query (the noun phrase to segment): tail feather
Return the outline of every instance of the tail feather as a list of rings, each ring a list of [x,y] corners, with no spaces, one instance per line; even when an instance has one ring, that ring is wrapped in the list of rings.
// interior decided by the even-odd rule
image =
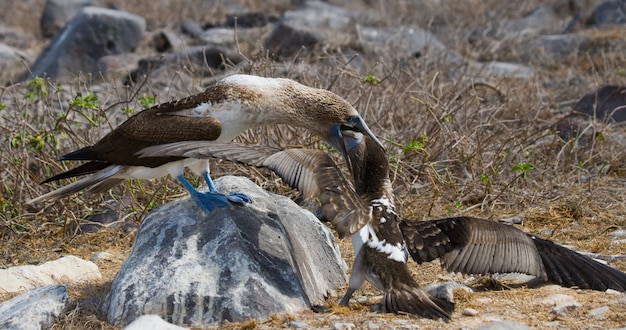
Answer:
[[[107,181],[119,183],[119,180],[115,179],[109,179],[116,174],[122,169],[122,166],[116,165],[114,166],[109,166],[90,176],[84,178],[43,195],[27,201],[27,205],[46,200],[54,201],[74,194],[84,189],[103,187],[109,184]]]
[[[110,163],[102,162],[97,162],[93,161],[84,164],[72,169],[62,173],[49,178],[40,183],[43,184],[63,179],[70,178],[83,175],[94,173],[103,169],[111,165]]]
[[[402,313],[408,313],[434,319],[442,319],[446,321],[450,321],[450,316],[454,308],[454,303],[432,296],[423,290],[403,284],[400,288],[395,288],[385,292],[383,301],[384,311],[397,314]]]

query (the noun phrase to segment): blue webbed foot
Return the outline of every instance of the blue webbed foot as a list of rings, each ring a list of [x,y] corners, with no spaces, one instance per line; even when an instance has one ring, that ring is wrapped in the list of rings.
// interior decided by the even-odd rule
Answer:
[[[211,181],[207,182],[209,186],[209,192],[199,192],[181,175],[177,177],[177,178],[186,189],[187,189],[191,196],[201,208],[207,211],[211,211],[218,207],[223,207],[228,206],[230,201],[231,202],[239,204],[243,204],[251,202],[251,198],[243,193],[233,193],[226,195],[218,192],[213,185]]]
[[[232,193],[228,195],[226,195],[226,197],[227,199],[232,202],[242,204],[249,203],[253,200],[247,195],[242,193]]]

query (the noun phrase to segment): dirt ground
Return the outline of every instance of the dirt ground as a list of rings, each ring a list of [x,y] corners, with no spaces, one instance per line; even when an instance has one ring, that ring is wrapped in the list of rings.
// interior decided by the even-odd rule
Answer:
[[[287,63],[274,63],[265,57],[251,65],[250,73],[292,78],[309,85],[331,89],[354,105],[387,147],[400,215],[417,220],[467,215],[491,219],[519,216],[523,222],[518,228],[579,250],[608,255],[626,255],[626,243],[610,238],[607,233],[626,228],[626,136],[623,126],[593,120],[586,129],[593,133],[567,142],[557,137],[552,127],[570,112],[572,104],[584,94],[608,84],[626,85],[626,56],[609,48],[549,67],[535,67],[536,77],[527,79],[495,78],[487,82],[473,80],[427,59],[398,64],[384,58],[364,58],[361,67],[348,66],[343,58],[319,48],[307,56]],[[107,82],[99,89],[100,125],[96,128],[78,119],[60,129],[54,106],[94,87],[84,79],[64,84],[49,83],[48,89],[58,91],[35,103],[23,98],[29,88],[22,83],[9,83],[0,89],[3,104],[1,136],[6,141],[0,150],[0,268],[41,263],[71,254],[88,260],[95,252],[108,251],[112,258],[96,261],[104,277],[97,283],[69,287],[70,305],[54,329],[115,329],[103,321],[97,305],[132,247],[135,230],[150,208],[186,195],[172,179],[128,182],[106,194],[96,196],[78,195],[38,210],[23,203],[55,186],[38,186],[38,181],[69,166],[54,162],[61,155],[100,138],[119,110],[117,82]],[[335,306],[345,287],[328,299],[328,312],[316,313],[309,311],[222,326],[230,329],[287,328],[292,321],[306,322],[310,328],[333,328],[334,323],[352,323],[360,329],[378,325],[382,328],[473,329],[492,320],[515,320],[531,328],[604,329],[626,327],[626,297],[609,293],[548,286],[535,288],[498,286],[487,278],[471,278],[443,273],[437,262],[420,265],[410,262],[414,277],[423,285],[450,279],[465,281],[479,289],[471,294],[458,293],[451,323],[376,312],[382,293],[368,285],[356,293],[349,309]],[[519,17],[545,3],[541,1],[512,2],[435,0],[431,1],[398,1],[394,7],[382,1],[353,1],[351,5],[371,8],[388,17],[388,26],[399,22],[448,31],[443,41],[461,55],[478,60],[513,58],[510,47],[483,47],[467,44],[462,37],[467,28],[486,25],[494,21]],[[222,5],[209,8],[195,0],[182,7],[163,0],[160,6],[147,6],[143,0],[119,2],[119,6],[147,18],[148,30],[174,27],[186,17],[205,24],[215,21],[225,10]],[[47,42],[39,36],[37,24],[44,0],[12,1],[0,0],[0,22],[33,34],[31,51],[36,54]],[[239,141],[288,147],[320,147],[320,143],[302,130],[281,127],[259,129],[246,133]],[[117,200],[116,213],[133,227],[77,235],[71,228],[110,203]],[[291,196],[296,194],[265,172],[222,163],[212,167],[214,178],[224,174],[245,175],[267,190]],[[583,305],[563,315],[555,315],[543,300],[555,294],[567,294]],[[252,9],[278,13],[293,6],[292,1],[273,1],[266,8],[256,1],[241,1]],[[151,82],[137,87],[140,95],[154,95],[158,102],[169,99],[170,94]],[[341,240],[340,247],[349,267],[353,255],[349,240]],[[623,34],[622,30],[593,31],[598,39]],[[592,317],[588,311],[608,305],[608,312]],[[188,86],[175,80],[167,87],[183,91]],[[614,261],[610,265],[626,272],[626,261]],[[477,316],[462,316],[465,307],[479,311]],[[370,74],[381,81],[376,85],[363,82]],[[520,170],[524,164],[533,166],[523,176]],[[187,77],[199,86],[205,82],[196,77]],[[40,149],[35,142],[38,136],[45,141]]]

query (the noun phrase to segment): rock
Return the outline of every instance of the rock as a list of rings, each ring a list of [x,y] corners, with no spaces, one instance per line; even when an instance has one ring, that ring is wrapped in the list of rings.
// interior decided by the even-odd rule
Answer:
[[[608,235],[608,237],[613,238],[622,238],[626,237],[626,230],[617,230],[610,232]]]
[[[332,329],[335,330],[349,330],[357,328],[355,327],[357,326],[353,323],[341,322],[336,322],[332,324]]]
[[[476,329],[479,330],[527,330],[528,328],[524,325],[518,322],[512,321],[496,321],[481,326]]]
[[[352,13],[344,9],[319,1],[307,1],[303,6],[294,11],[287,11],[276,25],[271,33],[263,43],[263,47],[267,49],[278,58],[290,58],[300,52],[303,47],[309,49],[320,43],[343,43],[350,39],[350,35],[346,33],[354,24],[352,17]]]
[[[581,306],[583,305],[574,300],[569,300],[571,301],[566,301],[558,303],[551,311],[551,313],[561,316],[565,315],[576,308]]]
[[[621,122],[626,121],[626,87],[609,85],[600,88],[593,93],[585,94],[574,106],[573,111],[576,113],[583,114],[602,120],[609,120],[611,119],[617,122]]]
[[[518,273],[503,273],[501,274],[493,274],[492,277],[495,280],[506,285],[512,286],[525,284],[537,280],[544,283],[546,282],[534,276],[526,274]]]
[[[403,59],[427,57],[438,58],[445,57],[445,62],[460,63],[461,61],[459,57],[453,53],[448,51],[446,47],[432,34],[416,26],[410,27],[391,27],[383,28],[375,27],[357,26],[357,35],[365,50],[370,53],[377,53],[381,51]]]
[[[182,330],[187,328],[174,325],[165,321],[157,315],[151,314],[149,315],[143,315],[134,320],[134,321],[124,328],[124,330]]]
[[[132,82],[138,82],[149,74],[152,79],[156,79],[160,76],[173,77],[175,73],[185,67],[187,71],[191,71],[198,75],[203,75],[210,74],[212,69],[223,69],[227,63],[231,63],[236,64],[243,61],[243,57],[235,52],[219,46],[196,46],[188,48],[185,52],[177,53],[169,53],[157,56],[151,56],[141,59],[137,69],[131,73]]]
[[[288,324],[289,328],[300,329],[306,329],[308,328],[308,324],[306,322],[302,321],[293,321]]]
[[[549,67],[559,66],[565,63],[573,63],[577,61],[583,52],[585,52],[590,42],[590,36],[583,34],[569,33],[571,34],[548,35],[539,37],[519,45],[518,50],[522,61]]]
[[[122,54],[106,55],[97,60],[96,67],[96,72],[102,77],[104,81],[124,81],[133,71],[137,70],[139,61],[141,60],[142,56],[134,53],[124,53]]]
[[[588,311],[588,315],[593,317],[598,316],[602,316],[608,312],[609,310],[609,306],[602,306]]]
[[[594,11],[591,18],[590,24],[594,26],[605,27],[605,26],[620,25],[626,24],[626,3],[622,0],[607,0],[598,5]]]
[[[18,266],[5,269],[0,269],[0,292],[5,293],[17,293],[26,291],[40,286],[54,284],[77,284],[86,283],[99,280],[101,276],[97,266],[92,262],[83,260],[75,256],[69,255],[56,260],[47,262],[38,266],[30,265]]]
[[[261,12],[252,12],[254,13],[231,14],[227,15],[226,20],[225,26],[233,28],[246,28],[261,27],[266,25],[277,21],[278,17],[268,14]]]
[[[225,193],[237,191],[248,194],[254,202],[243,206],[216,209],[212,212],[204,212],[189,198],[167,204],[151,212],[144,220],[137,234],[133,249],[113,281],[111,291],[103,304],[107,320],[115,326],[125,325],[143,313],[158,314],[170,323],[196,326],[215,325],[223,322],[263,318],[275,313],[302,310],[323,302],[326,296],[346,281],[345,266],[330,230],[307,211],[303,211],[287,198],[267,193],[247,179],[235,177],[222,177],[215,180],[216,188]]]
[[[56,320],[65,309],[68,297],[67,292],[67,287],[64,285],[50,285],[48,286],[42,286],[17,296],[0,304],[0,329],[23,330],[28,330],[49,329],[54,325]],[[4,277],[0,277],[5,281]]]
[[[514,63],[499,62],[495,61],[489,62],[482,62],[468,61],[468,68],[473,71],[471,75],[479,77],[495,77],[522,78],[526,79],[534,77],[535,73],[533,69],[523,65]]]
[[[18,50],[3,43],[0,43],[0,65],[8,64],[12,64],[16,61],[23,60],[21,59],[26,59],[28,56],[24,53]]]
[[[93,253],[89,260],[92,262],[99,261],[110,261],[114,260],[114,258],[113,254],[110,253],[105,251],[99,251],[101,252],[97,252]]]
[[[473,290],[472,288],[464,284],[454,281],[451,281],[443,283],[437,283],[429,284],[423,288],[432,295],[441,299],[444,299],[453,302],[454,300],[454,289],[460,289],[471,293]]]
[[[522,224],[522,219],[518,216],[514,216],[510,217],[498,219],[498,222],[509,224]]]
[[[122,11],[93,7],[83,7],[50,42],[40,55],[31,68],[33,76],[47,76],[53,79],[59,80],[72,78],[81,73],[97,75],[97,68],[96,64],[100,58],[109,55],[132,52],[138,44],[145,29],[145,20],[138,16]]]
[[[29,56],[22,52],[12,47],[0,42],[0,83],[5,82],[12,81],[14,77],[11,69],[21,65],[20,61],[30,62]]]
[[[464,308],[461,313],[462,315],[469,316],[475,316],[479,315],[479,311],[475,309],[471,308]]]
[[[575,300],[572,296],[563,294],[555,294],[550,296],[543,299],[540,303],[545,306],[554,306],[562,302],[573,301]]]
[[[82,8],[88,6],[96,6],[98,5],[96,0],[47,0],[44,7],[40,20],[40,28],[44,37],[48,38],[53,36],[64,27],[65,24]]]

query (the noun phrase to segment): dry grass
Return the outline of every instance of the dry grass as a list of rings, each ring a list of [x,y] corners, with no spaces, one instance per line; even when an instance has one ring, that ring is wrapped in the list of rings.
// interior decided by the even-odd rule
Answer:
[[[261,75],[293,78],[305,84],[332,90],[356,106],[376,134],[386,143],[401,214],[410,219],[426,219],[467,214],[492,219],[517,215],[525,221],[520,228],[581,249],[603,254],[624,254],[624,244],[612,244],[606,235],[610,230],[626,228],[624,127],[596,123],[591,127],[602,139],[561,141],[550,128],[568,113],[567,103],[604,84],[626,84],[624,55],[605,48],[559,67],[536,67],[537,77],[528,80],[498,79],[486,81],[467,75],[463,68],[451,68],[423,58],[396,64],[391,58],[361,58],[362,67],[350,65],[350,60],[322,46],[285,63],[273,63],[254,42],[249,48],[259,50],[245,55],[252,61],[243,71]],[[215,78],[182,71],[168,81],[148,81],[128,87],[114,81],[96,84],[83,76],[63,85],[46,81],[39,85],[13,84],[0,89],[0,103],[7,106],[0,113],[0,134],[5,140],[0,151],[0,267],[41,263],[70,253],[87,259],[96,251],[110,251],[115,259],[97,262],[104,276],[103,282],[81,287],[70,287],[70,309],[57,325],[61,329],[111,329],[99,318],[97,303],[88,299],[102,296],[132,246],[135,232],[119,230],[77,235],[69,229],[114,200],[119,216],[137,225],[151,208],[184,195],[184,191],[171,180],[126,183],[107,194],[94,196],[78,195],[42,209],[27,206],[23,202],[59,185],[39,186],[37,182],[72,165],[55,162],[61,154],[94,142],[128,116],[121,109],[141,110],[140,98],[153,95],[158,103],[197,92]],[[626,326],[626,304],[612,304],[615,298],[604,293],[549,287],[541,289],[518,289],[478,292],[460,299],[450,327],[475,326],[478,319],[459,315],[465,306],[480,310],[481,316],[517,320],[536,328],[556,318],[540,300],[554,293],[570,294],[585,305],[558,321],[567,328]],[[519,17],[541,2],[525,2],[520,6],[514,2],[400,1],[394,7],[377,0],[351,4],[368,7],[390,17],[386,25],[413,24],[447,30],[446,45],[478,57],[506,59],[510,54],[488,53],[494,48],[473,48],[462,40],[465,29],[490,23],[494,18]],[[366,285],[349,310],[328,302],[330,312],[318,314],[308,311],[293,315],[278,315],[267,320],[228,324],[226,328],[285,327],[293,320],[302,320],[315,327],[326,327],[335,322],[350,322],[365,328],[369,320],[397,327],[407,321],[427,328],[444,326],[436,321],[373,313],[380,292]],[[170,0],[147,8],[143,1],[134,0],[122,6],[147,18],[149,28],[174,27],[186,17],[204,25],[216,22],[228,10],[224,4],[196,11],[192,2],[173,11]],[[242,135],[241,142],[319,148],[319,141],[299,128],[260,128]],[[21,26],[24,21],[36,22],[44,1],[0,2],[0,6],[11,9],[0,15],[5,24],[33,32],[33,25]],[[246,175],[266,189],[286,195],[295,194],[266,172],[225,163],[213,167],[215,177],[223,174]],[[436,263],[410,267],[421,283],[431,283],[444,275]],[[90,92],[98,97],[95,109],[74,107],[68,112],[68,101]],[[610,303],[606,318],[588,318],[586,311]],[[293,5],[288,1],[274,1],[270,9],[276,13]],[[589,32],[599,39],[624,32],[611,30]],[[353,257],[348,241],[341,241],[342,252],[348,262]],[[524,178],[513,167],[532,163]],[[362,82],[370,74],[381,81],[376,86]],[[626,262],[611,264],[626,271]],[[260,9],[256,1],[249,1],[253,9]],[[579,83],[569,84],[573,76]]]

